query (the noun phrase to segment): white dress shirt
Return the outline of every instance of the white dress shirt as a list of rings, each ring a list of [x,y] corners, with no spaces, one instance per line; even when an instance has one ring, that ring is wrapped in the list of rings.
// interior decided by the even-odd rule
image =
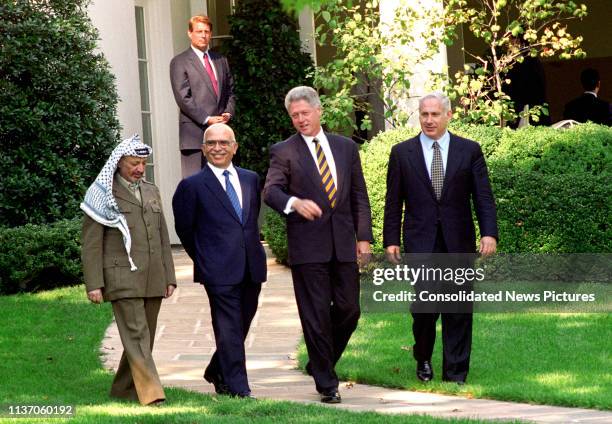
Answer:
[[[230,173],[229,177],[230,181],[236,192],[241,208],[243,205],[242,192],[240,183],[237,172],[237,171],[231,162],[227,169]],[[221,184],[222,187],[226,192],[227,190],[225,182],[225,177],[223,174],[226,169],[220,168],[215,166],[208,162],[207,164],[213,172]]]
[[[318,164],[315,145],[312,139],[317,138],[325,156],[329,168],[337,191],[339,189],[338,185],[337,172],[334,159],[328,140],[321,127],[316,136],[308,136],[301,134],[302,137],[311,154],[313,160],[318,170]],[[292,205],[297,198],[293,195],[288,201],[284,211],[285,215],[294,211]]]
[[[431,166],[433,158],[433,146],[434,140],[430,138],[421,132],[419,138],[422,147],[424,158],[425,163],[428,174],[431,180]],[[443,164],[444,173],[446,174],[446,170],[449,148],[450,139],[450,135],[448,131],[445,132],[438,141],[442,158]]]

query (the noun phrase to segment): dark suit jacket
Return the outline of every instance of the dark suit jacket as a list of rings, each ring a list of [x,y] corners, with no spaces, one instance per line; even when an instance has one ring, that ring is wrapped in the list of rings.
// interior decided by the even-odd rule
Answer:
[[[254,172],[236,167],[242,191],[242,224],[237,216],[225,191],[209,166],[204,166],[200,172],[181,181],[173,197],[173,207],[176,231],[186,251],[194,263],[194,281],[213,286],[222,285],[233,285],[242,283],[246,278],[245,272],[249,272],[251,281],[258,283],[265,281],[267,272],[265,252],[260,240],[257,222],[260,209],[260,201],[259,176]]]
[[[104,299],[110,301],[126,298],[164,297],[167,285],[176,285],[174,266],[166,222],[162,211],[159,191],[156,186],[143,180],[140,184],[141,189],[142,204],[125,188],[118,182],[113,182],[113,195],[129,226],[131,241],[131,256],[138,269],[132,273],[122,235],[118,229],[104,226],[85,215],[83,222],[82,239],[82,260],[85,282],[87,291],[103,288]]]
[[[330,145],[337,171],[337,206],[332,210],[321,181],[321,177],[312,156],[301,135],[296,134],[284,141],[276,144],[270,148],[271,161],[264,189],[264,201],[271,207],[283,215],[287,202],[291,196],[314,201],[323,211],[323,216],[310,222],[295,212],[286,215],[289,260],[292,265],[308,263],[324,263],[330,261],[334,252],[340,262],[352,262],[356,260],[356,241],[372,241],[371,214],[368,196],[357,146],[352,140],[341,136],[325,133]]]
[[[170,76],[173,93],[180,110],[179,119],[180,150],[199,149],[202,143],[203,135],[206,125],[202,122],[209,116],[216,116],[226,112],[233,116],[235,107],[234,84],[227,60],[223,55],[209,51],[217,76],[218,81],[219,97],[215,93],[210,78],[203,64],[190,46],[189,48],[172,59],[170,66]]]
[[[565,119],[572,119],[579,122],[591,121],[600,124],[612,126],[612,112],[610,103],[588,93],[584,93],[580,96],[572,100],[565,105],[564,113],[563,115]]]
[[[428,253],[433,251],[439,222],[449,253],[475,253],[475,228],[473,223],[471,203],[473,202],[481,235],[498,237],[495,202],[489,181],[485,162],[479,143],[451,134],[445,176],[440,201],[436,200],[424,160],[423,151],[418,136],[398,144],[392,148],[389,160],[383,234],[385,247],[392,245],[400,245],[400,232],[402,221],[402,208],[405,208],[403,227],[404,251],[411,253]]]

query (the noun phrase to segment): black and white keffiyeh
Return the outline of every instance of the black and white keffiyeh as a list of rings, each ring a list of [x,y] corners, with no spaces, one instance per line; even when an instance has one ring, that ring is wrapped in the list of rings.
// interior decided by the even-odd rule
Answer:
[[[94,182],[88,189],[85,195],[84,201],[80,204],[80,208],[90,217],[97,222],[105,226],[116,228],[122,233],[124,243],[132,271],[138,270],[130,256],[131,246],[131,239],[128,225],[125,217],[121,212],[113,195],[112,189],[114,176],[118,163],[123,156],[127,156],[148,157],[152,152],[152,148],[141,142],[137,133],[130,138],[124,140],[115,148]]]

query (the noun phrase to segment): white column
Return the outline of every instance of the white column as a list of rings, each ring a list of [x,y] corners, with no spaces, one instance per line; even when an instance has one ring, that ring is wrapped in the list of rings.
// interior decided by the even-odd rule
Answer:
[[[303,52],[309,53],[315,66],[317,65],[316,50],[316,46],[314,34],[315,32],[314,15],[312,11],[309,7],[304,7],[299,14],[299,33]]]
[[[110,64],[112,72],[116,79],[116,86],[119,97],[118,109],[118,116],[122,129],[121,134],[124,139],[136,133],[142,134],[142,124],[140,110],[139,77],[138,72],[137,48],[134,5],[133,1],[117,0],[95,0],[88,6],[88,14],[94,26],[98,29],[100,38],[98,46]]]
[[[155,150],[154,161],[155,182],[160,190],[163,208],[168,226],[172,243],[180,243],[175,232],[171,201],[175,190],[181,178],[180,153],[178,135],[178,110],[172,92],[169,74],[169,64],[174,55],[173,28],[171,20],[172,14],[170,2],[163,0],[145,0],[147,42],[150,76],[149,74],[152,120],[152,130]]]
[[[393,24],[395,10],[400,4],[404,2],[419,11],[419,15],[425,17],[421,21],[417,23],[413,29],[415,36],[414,44],[403,47],[401,54],[405,54],[409,55],[425,46],[425,41],[419,36],[428,25],[434,13],[442,13],[444,7],[442,0],[381,0],[380,5],[380,15],[381,23]],[[411,78],[410,99],[404,102],[403,107],[406,111],[414,112],[418,110],[418,98],[421,97],[431,90],[431,83],[430,72],[443,73],[447,73],[447,62],[446,47],[442,42],[439,51],[432,59],[415,65],[413,69],[413,77]],[[409,121],[410,125],[419,126],[418,113],[413,113]],[[397,49],[389,49],[388,54],[397,54]]]

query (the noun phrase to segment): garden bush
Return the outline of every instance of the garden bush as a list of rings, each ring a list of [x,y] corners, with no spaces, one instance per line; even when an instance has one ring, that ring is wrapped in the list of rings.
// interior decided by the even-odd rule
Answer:
[[[276,258],[277,262],[287,265],[288,263],[288,252],[286,234],[286,219],[272,209],[266,206],[263,210],[264,216],[261,231],[265,239]]]
[[[612,158],[611,152],[612,128],[592,124],[580,125],[568,130],[559,130],[543,127],[529,127],[518,130],[454,124],[451,132],[480,142],[485,155],[496,201],[500,236],[499,251],[510,253],[524,252],[539,253],[604,253],[612,251],[612,186],[611,182]],[[362,147],[361,155],[372,211],[375,252],[382,252],[382,237],[387,167],[391,146],[418,134],[417,128],[401,128],[382,133]],[[277,224],[275,237],[279,239],[283,227]]]
[[[80,212],[78,206],[87,187],[95,178],[108,154],[119,138],[119,124],[115,116],[117,97],[110,68],[102,54],[96,50],[97,33],[87,16],[87,0],[1,1],[0,9],[0,226],[19,226],[28,223],[40,224],[77,216]]]
[[[236,117],[230,122],[236,134],[237,140],[240,145],[235,161],[238,165],[256,171],[263,177],[267,171],[269,159],[268,148],[273,144],[286,138],[295,132],[284,106],[285,95],[292,88],[299,85],[311,85],[311,79],[308,75],[312,67],[311,57],[302,51],[296,20],[289,16],[277,0],[245,0],[237,3],[235,13],[229,17],[230,31],[233,38],[226,52],[235,81],[236,107]]]
[[[81,233],[81,219],[58,221],[49,225],[40,225],[28,224],[24,226],[12,228],[0,228],[0,294],[10,294],[18,292],[44,290],[64,286],[79,284],[82,278],[80,237]]]

